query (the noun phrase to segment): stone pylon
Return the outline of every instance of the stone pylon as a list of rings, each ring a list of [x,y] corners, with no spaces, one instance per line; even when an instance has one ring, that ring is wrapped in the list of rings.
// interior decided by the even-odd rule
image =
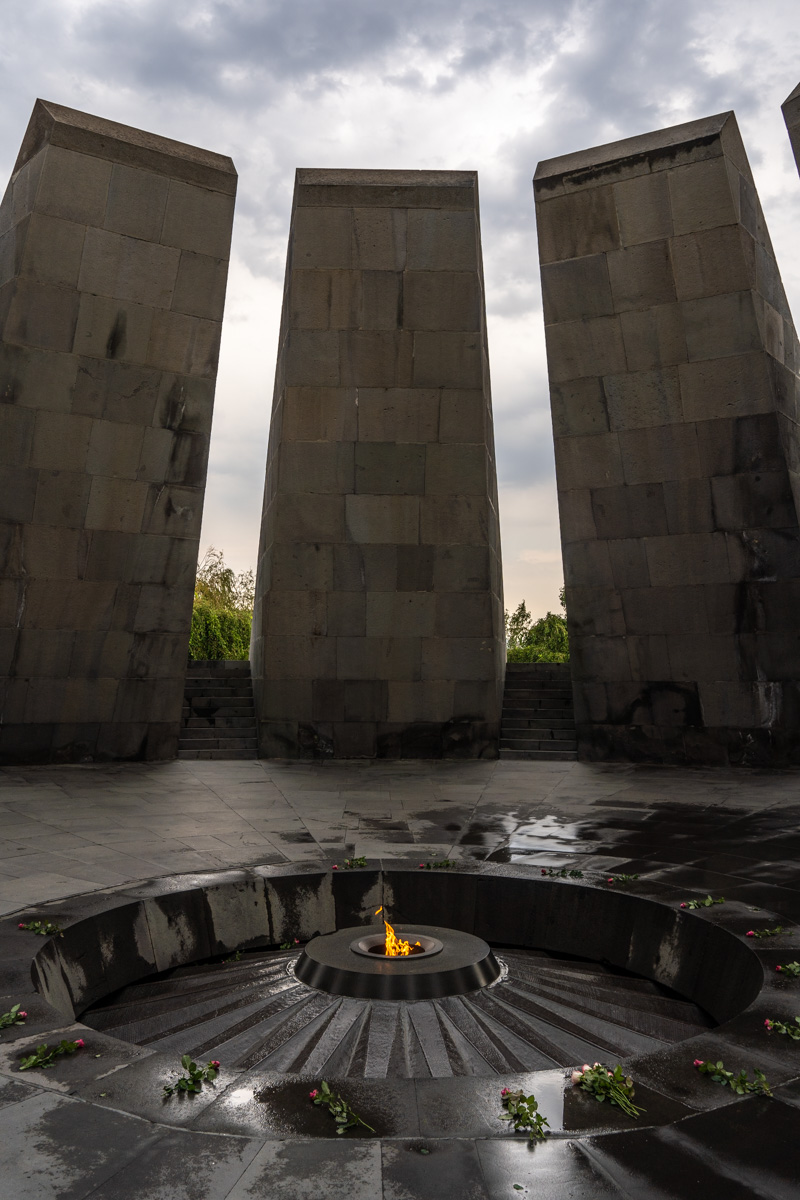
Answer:
[[[0,568],[0,762],[115,759],[166,758],[176,755],[236,182],[231,159],[43,101],[37,101],[0,212]]]
[[[800,83],[782,104],[782,110],[798,171],[800,171]]]
[[[502,586],[476,175],[468,172],[302,170],[297,172],[267,468],[251,656],[262,756],[417,757],[497,755],[504,660]]]
[[[778,764],[800,761],[800,565],[797,340],[753,180],[732,112],[540,163],[534,179],[579,755],[585,759],[636,759],[671,762]]]

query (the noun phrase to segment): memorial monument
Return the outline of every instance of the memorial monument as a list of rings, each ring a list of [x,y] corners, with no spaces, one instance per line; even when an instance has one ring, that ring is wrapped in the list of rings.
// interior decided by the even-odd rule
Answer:
[[[251,658],[261,757],[435,757],[452,755],[496,757],[505,655],[499,534],[476,178],[475,172],[299,170],[294,195],[259,551]]]
[[[0,763],[172,758],[176,756],[237,174],[229,158],[40,100],[36,104],[0,210],[0,537],[2,566],[0,620]]]
[[[579,758],[684,763],[778,765],[800,762],[800,633],[798,629],[800,570],[797,340],[751,173],[733,113],[723,114],[543,162],[534,179]],[[792,97],[785,108],[790,131],[796,128]]]

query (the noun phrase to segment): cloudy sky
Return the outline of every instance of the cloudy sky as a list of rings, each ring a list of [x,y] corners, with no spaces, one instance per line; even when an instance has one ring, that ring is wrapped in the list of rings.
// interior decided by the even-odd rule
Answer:
[[[800,187],[779,107],[800,79],[800,14],[793,0],[408,0],[3,0],[0,45],[0,179],[8,178],[36,96],[232,155],[240,180],[201,546],[217,545],[237,571],[255,564],[290,203],[295,167],[478,169],[479,177],[507,608],[525,598],[536,615],[556,606],[562,579],[531,181],[538,160],[733,108],[738,115],[790,299],[800,309],[800,256],[793,236],[800,220]]]

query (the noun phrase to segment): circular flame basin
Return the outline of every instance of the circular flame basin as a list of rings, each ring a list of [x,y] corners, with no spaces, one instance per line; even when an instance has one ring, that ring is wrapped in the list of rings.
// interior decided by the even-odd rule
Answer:
[[[385,961],[392,962],[411,957],[418,959],[439,954],[443,949],[443,943],[437,938],[411,932],[404,937],[411,945],[409,956],[401,955],[391,956],[385,954],[385,936],[379,934],[355,939],[350,943],[350,950],[358,954],[381,958]],[[414,943],[419,942],[419,947]]]
[[[389,957],[372,949],[374,945],[384,946],[385,932],[374,927],[350,928],[312,938],[296,962],[294,973],[301,982],[325,992],[356,998],[411,1001],[446,997],[475,991],[492,983],[500,976],[500,967],[489,945],[479,937],[461,931],[437,927],[397,925],[396,933],[412,943],[418,940],[423,944],[423,952],[401,956]]]

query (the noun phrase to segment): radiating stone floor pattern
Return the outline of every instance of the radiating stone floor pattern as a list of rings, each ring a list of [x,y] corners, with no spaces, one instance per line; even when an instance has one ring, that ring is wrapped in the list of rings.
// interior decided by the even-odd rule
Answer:
[[[734,889],[739,896],[800,923],[800,773],[541,763],[256,763],[195,762],[3,769],[0,773],[0,912],[153,876],[242,865],[326,859],[332,864],[354,855],[414,863],[442,857],[607,871],[640,870],[693,886]],[[799,1082],[782,1087],[780,1100],[752,1099],[692,1118],[685,1135],[675,1126],[528,1146],[524,1138],[481,1138],[465,1116],[452,1140],[267,1139],[157,1125],[108,1108],[85,1120],[86,1106],[44,1072],[0,1080],[4,1130],[0,1145],[0,1194],[15,1200],[239,1200],[346,1197],[350,1200],[411,1200],[457,1196],[462,1200],[535,1195],[552,1200],[652,1197],[656,1200],[796,1197]],[[756,1146],[751,1127],[755,1109],[764,1109]]]

